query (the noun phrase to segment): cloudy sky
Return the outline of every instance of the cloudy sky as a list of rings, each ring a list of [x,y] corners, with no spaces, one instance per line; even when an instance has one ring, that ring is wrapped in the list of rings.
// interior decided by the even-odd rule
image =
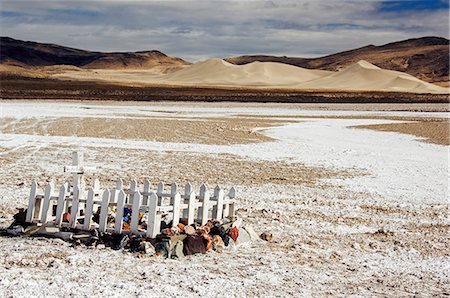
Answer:
[[[387,1],[365,0],[350,1],[344,0],[274,1],[169,1],[100,0],[80,1],[58,0],[48,1],[0,0],[1,35],[18,39],[52,43],[83,49],[103,51],[133,51],[157,49],[167,54],[181,57],[193,61],[213,57],[226,57],[247,54],[270,54],[315,57],[372,44],[378,45],[409,38],[425,36],[440,36],[449,38],[448,0]]]

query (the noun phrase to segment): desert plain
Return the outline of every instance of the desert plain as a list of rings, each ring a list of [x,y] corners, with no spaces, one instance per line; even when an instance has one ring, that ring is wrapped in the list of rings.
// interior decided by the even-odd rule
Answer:
[[[70,178],[62,169],[70,162],[71,151],[84,151],[86,164],[100,168],[87,179],[99,178],[102,184],[112,187],[116,179],[158,182],[193,183],[197,189],[201,182],[227,187],[236,186],[238,191],[238,216],[258,233],[269,232],[273,234],[273,241],[257,241],[240,245],[236,249],[193,256],[182,262],[158,257],[144,257],[112,250],[75,247],[59,239],[36,238],[1,238],[0,250],[10,252],[0,258],[0,296],[150,296],[327,296],[372,295],[411,296],[444,296],[450,294],[450,262],[448,206],[448,184],[449,108],[447,103],[369,104],[329,104],[208,102],[62,101],[34,100],[3,100],[0,105],[0,226],[8,226],[17,208],[26,207],[30,183],[34,178],[42,188],[51,178],[60,183]]]

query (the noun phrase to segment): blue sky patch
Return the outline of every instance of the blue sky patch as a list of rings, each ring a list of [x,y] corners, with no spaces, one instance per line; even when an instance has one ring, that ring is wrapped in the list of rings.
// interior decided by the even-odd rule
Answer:
[[[89,10],[78,8],[72,8],[68,9],[49,9],[48,12],[51,15],[63,15],[73,17],[97,17],[101,15],[101,13],[97,11]]]
[[[25,15],[21,13],[20,12],[10,11],[1,11],[0,9],[0,17],[19,17]]]
[[[385,1],[381,2],[379,6],[379,10],[383,12],[394,12],[411,11],[432,10],[436,10],[449,9],[449,2],[446,0],[421,0],[411,1],[407,0],[405,1]]]

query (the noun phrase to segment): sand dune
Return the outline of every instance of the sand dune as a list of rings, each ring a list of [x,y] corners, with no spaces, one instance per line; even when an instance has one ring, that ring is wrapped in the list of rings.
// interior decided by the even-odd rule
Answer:
[[[431,84],[418,79],[408,74],[401,72],[382,69],[366,61],[362,60],[340,71],[313,81],[303,83],[298,85],[299,88],[314,89],[352,90],[366,90],[395,91],[405,92],[426,93],[448,93],[448,90],[442,87]]]
[[[363,60],[353,64],[338,72],[306,69],[299,67],[273,62],[254,62],[243,65],[235,65],[220,59],[211,59],[197,63],[182,70],[160,77],[159,82],[164,83],[188,85],[208,85],[231,86],[285,87],[303,89],[355,90],[364,91],[390,91],[424,93],[448,93],[448,89],[425,82],[405,73],[382,69]]]
[[[179,83],[193,85],[222,85],[245,86],[288,86],[317,79],[333,73],[329,71],[317,70],[311,70],[285,64],[270,62],[255,62],[244,65],[235,65],[220,59],[210,59],[195,64],[182,70],[176,72],[162,77],[162,81],[169,82],[175,84]]]
[[[235,65],[220,59],[209,59],[183,68],[183,69],[167,74],[154,69],[148,70],[114,70],[108,69],[82,70],[78,69],[62,71],[58,73],[48,71],[51,77],[61,79],[68,79],[153,84],[201,86],[255,87],[262,88],[282,88],[306,90],[355,91],[379,91],[448,94],[449,89],[426,82],[402,72],[383,69],[363,60],[353,64],[337,72],[329,71],[308,69],[276,62],[254,62],[243,65]]]

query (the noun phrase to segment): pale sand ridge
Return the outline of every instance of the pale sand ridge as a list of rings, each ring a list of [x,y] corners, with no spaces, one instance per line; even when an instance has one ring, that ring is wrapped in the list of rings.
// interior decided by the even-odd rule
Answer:
[[[315,89],[351,90],[364,90],[397,91],[423,93],[448,93],[447,89],[425,82],[405,73],[396,71],[382,69],[366,61],[362,60],[340,71],[313,81],[307,82],[299,85],[300,88]]]
[[[301,89],[323,89],[353,91],[359,90],[368,91],[390,91],[424,93],[448,93],[447,89],[420,80],[406,73],[382,69],[366,61],[362,60],[338,72],[314,70],[273,62],[254,62],[243,65],[235,65],[220,59],[210,59],[195,64],[179,71],[160,77],[158,83],[164,83],[188,85],[244,86],[275,87],[285,87]]]
[[[197,85],[222,85],[245,86],[289,86],[296,84],[313,80],[332,73],[331,71],[311,70],[284,64],[272,62],[255,62],[244,65],[235,65],[220,59],[215,58],[200,62],[174,73],[162,77],[163,82],[177,83]]]
[[[177,71],[167,74],[156,73],[152,71],[134,71],[106,70],[102,69],[74,71],[67,70],[60,73],[51,73],[51,77],[62,79],[69,79],[142,83],[147,84],[202,86],[255,87],[268,88],[284,88],[306,90],[353,91],[377,91],[449,94],[449,89],[423,81],[403,72],[393,71],[380,68],[366,61],[362,60],[347,67],[337,72],[308,69],[276,62],[254,62],[243,65],[232,64],[221,59],[213,58],[189,66]]]

